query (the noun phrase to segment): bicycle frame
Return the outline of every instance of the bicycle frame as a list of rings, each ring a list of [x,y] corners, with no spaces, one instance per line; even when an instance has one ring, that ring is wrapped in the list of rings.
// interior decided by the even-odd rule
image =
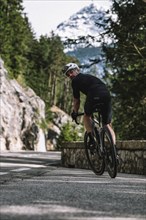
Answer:
[[[104,149],[102,141],[102,134],[103,128],[101,124],[102,122],[101,121],[101,117],[100,110],[99,109],[95,111],[92,115],[91,118],[93,122],[93,127],[94,125],[93,130],[94,130],[95,125],[98,130],[99,134],[99,139],[100,141],[99,146],[101,154],[105,153],[104,152]],[[95,114],[94,113],[98,113],[98,120]],[[96,126],[97,125],[99,126]]]

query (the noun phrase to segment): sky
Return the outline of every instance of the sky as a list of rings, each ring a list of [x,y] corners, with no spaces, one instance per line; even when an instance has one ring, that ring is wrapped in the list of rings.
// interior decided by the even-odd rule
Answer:
[[[84,7],[90,5],[88,4],[94,3],[97,7],[98,8],[102,7],[106,9],[108,9],[111,1],[109,0],[23,0],[24,13],[25,12],[26,13],[32,28],[37,38],[41,35],[48,35],[52,32],[51,31],[56,29],[58,25],[64,21],[69,19],[70,16],[77,12]]]

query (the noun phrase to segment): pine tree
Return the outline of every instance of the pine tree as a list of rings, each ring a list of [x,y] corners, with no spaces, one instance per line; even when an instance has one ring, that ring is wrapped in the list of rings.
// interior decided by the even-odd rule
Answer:
[[[1,56],[4,60],[6,65],[9,69],[9,73],[11,73],[11,76],[17,78],[19,74],[23,74],[25,71],[28,64],[28,59],[27,61],[26,54],[27,54],[29,50],[29,46],[31,43],[32,38],[33,40],[33,34],[31,31],[30,24],[29,26],[28,20],[24,13],[23,14],[22,0],[0,0],[0,25],[1,29],[0,34],[0,52]]]
[[[117,21],[110,21],[109,27],[106,31],[113,40],[113,43],[107,46],[104,43],[103,48],[106,55],[108,64],[112,69],[113,75],[109,77],[110,79],[114,103],[114,125],[116,130],[119,137],[125,139],[146,139],[146,126],[145,122],[146,114],[146,88],[145,84],[146,76],[146,43],[145,39],[146,33],[146,5],[143,1],[135,0],[127,0],[123,2],[122,0],[114,0],[113,3],[112,11],[117,17]]]

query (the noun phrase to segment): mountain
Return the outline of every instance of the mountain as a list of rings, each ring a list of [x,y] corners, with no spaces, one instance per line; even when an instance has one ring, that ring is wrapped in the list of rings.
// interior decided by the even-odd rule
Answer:
[[[91,60],[101,60],[103,56],[103,51],[102,53],[100,35],[104,31],[105,21],[104,21],[107,17],[107,16],[106,12],[102,9],[98,10],[96,6],[94,4],[90,4],[71,16],[69,19],[63,22],[58,25],[56,31],[55,29],[55,34],[56,34],[61,37],[62,41],[64,42],[65,48],[65,52],[70,55],[76,57],[80,62],[82,66],[88,67],[92,66]],[[100,61],[102,62],[97,62],[96,66],[94,66],[94,69],[97,69],[98,73],[99,71],[101,76],[102,73],[103,75],[104,61]],[[85,67],[85,71],[87,71],[87,67],[86,69]],[[88,68],[89,72],[91,68]],[[99,28],[99,25],[96,24],[101,24]]]
[[[85,37],[90,37],[91,42],[91,46],[93,44],[94,46],[93,37],[96,37],[96,41],[97,40],[101,39],[99,34],[103,32],[103,25],[105,24],[103,20],[106,16],[106,12],[103,10],[98,10],[96,6],[94,4],[90,4],[90,5],[85,7],[75,14],[74,14],[66,21],[65,21],[58,25],[56,30],[55,33],[59,35],[63,41],[69,38],[70,39],[78,39],[84,36]],[[97,23],[101,23],[101,27],[99,27],[98,28]],[[96,43],[96,46],[101,46],[99,42],[98,45]]]

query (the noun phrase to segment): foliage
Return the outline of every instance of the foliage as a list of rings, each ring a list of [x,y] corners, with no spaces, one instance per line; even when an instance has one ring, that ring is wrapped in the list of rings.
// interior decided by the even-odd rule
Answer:
[[[28,58],[31,62],[31,68],[25,73],[25,77],[28,85],[45,101],[46,105],[46,114],[50,106],[56,105],[67,112],[70,112],[72,103],[71,97],[71,93],[70,82],[63,76],[62,71],[63,66],[68,62],[70,62],[74,60],[76,60],[71,57],[67,56],[66,55],[63,51],[63,46],[61,41],[60,38],[52,33],[52,37],[42,36],[40,37],[39,41],[35,41],[32,45],[31,51],[28,55]]]
[[[64,125],[61,130],[61,133],[58,140],[58,145],[61,146],[61,143],[65,141],[66,142],[79,141],[83,141],[83,126],[78,126],[77,128],[76,124],[70,123],[72,122],[68,122],[65,124]]]
[[[26,57],[26,55],[29,51],[29,47],[33,38],[33,34],[29,25],[28,20],[24,13],[23,14],[22,0],[0,0],[0,25],[1,29],[0,34],[0,53],[7,67],[12,78],[15,77],[16,79],[19,74],[23,74],[26,70],[26,68],[29,63]]]
[[[106,77],[110,80],[111,90],[113,95],[114,113],[114,126],[119,138],[126,139],[146,139],[146,126],[145,122],[146,114],[146,89],[145,85],[146,73],[146,43],[145,39],[146,33],[146,5],[143,1],[135,0],[128,0],[124,1],[118,0],[113,1],[112,13],[116,15],[117,17],[116,21],[111,19],[108,28],[106,32],[112,39],[112,44],[108,45],[103,43],[103,48],[107,59],[107,63],[113,71],[111,76],[107,71]]]
[[[66,55],[64,52],[64,47],[59,37],[54,35],[54,32],[50,37],[42,36],[37,40],[34,35],[31,29],[31,25],[29,24],[28,19],[25,13],[23,13],[22,0],[0,0],[0,24],[1,28],[0,37],[0,52],[1,56],[4,61],[9,73],[10,77],[17,79],[21,85],[28,86],[32,88],[36,93],[39,96],[45,101],[46,107],[46,118],[50,121],[49,110],[50,106],[56,105],[62,109],[69,113],[71,112],[72,104],[70,82],[64,77],[62,73],[62,69],[65,64],[69,62],[76,62],[76,59]]]
[[[146,139],[146,126],[145,122],[146,114],[146,88],[145,84],[146,74],[146,43],[145,39],[146,33],[146,3],[141,0],[113,0],[112,13],[116,17],[113,19],[107,16],[105,20],[105,33],[102,33],[103,48],[107,62],[107,67],[110,67],[112,74],[105,70],[105,78],[109,83],[113,98],[114,122],[114,127],[119,138],[126,139]],[[0,0],[0,54],[4,61],[9,73],[12,78],[16,78],[22,85],[29,86],[45,101],[46,107],[46,119],[51,121],[50,110],[50,106],[55,105],[70,114],[72,107],[72,93],[70,84],[70,80],[63,76],[62,71],[63,66],[69,62],[78,62],[76,58],[69,56],[64,53],[64,46],[58,36],[55,36],[53,32],[51,36],[41,36],[39,40],[36,39],[29,23],[27,16],[23,13],[22,0]],[[66,140],[78,138],[77,131],[72,125],[67,125],[63,130],[61,136],[62,140]],[[107,36],[111,38],[111,43],[106,43],[105,39]],[[83,108],[83,97],[81,101],[82,104],[81,109]],[[92,63],[97,62],[95,59]],[[86,41],[87,39],[80,39]]]

